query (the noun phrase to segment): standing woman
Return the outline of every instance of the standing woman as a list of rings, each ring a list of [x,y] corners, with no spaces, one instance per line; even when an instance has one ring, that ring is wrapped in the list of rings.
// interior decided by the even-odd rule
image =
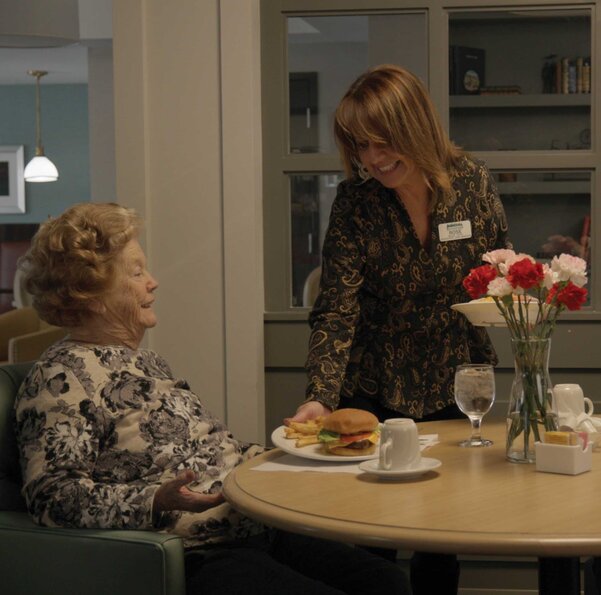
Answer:
[[[455,146],[444,131],[426,90],[418,78],[399,66],[383,65],[367,71],[353,83],[336,109],[334,131],[346,174],[333,205],[323,249],[320,291],[310,317],[311,333],[307,363],[308,382],[306,399],[292,419],[299,421],[324,415],[339,407],[358,407],[372,411],[382,420],[392,417],[409,417],[421,422],[459,417],[452,390],[456,365],[468,362],[496,362],[496,354],[484,329],[473,327],[464,316],[450,309],[452,304],[469,300],[461,282],[472,268],[480,265],[483,252],[508,247],[506,218],[496,188],[487,167]],[[447,585],[432,585],[434,559],[429,555],[423,578],[417,568],[412,578],[414,593],[455,593],[458,576],[455,559],[450,566],[448,556],[440,557],[451,577],[440,581]]]

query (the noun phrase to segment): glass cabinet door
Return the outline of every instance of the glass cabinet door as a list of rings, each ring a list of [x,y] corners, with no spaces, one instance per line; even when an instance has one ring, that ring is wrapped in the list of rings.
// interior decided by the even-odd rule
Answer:
[[[500,10],[449,11],[449,74],[450,136],[457,144],[468,150],[481,151],[543,150],[585,150],[591,148],[591,12],[590,8],[560,9],[521,9],[517,8]]]
[[[553,257],[563,253],[581,257],[587,261],[589,276],[589,301],[591,288],[591,171],[493,171],[508,221],[511,240],[516,251],[529,254],[541,262],[549,262]]]
[[[413,8],[366,2],[348,7],[319,0],[286,0],[277,10],[266,7],[267,22],[277,34],[279,50],[268,44],[264,46],[263,96],[269,123],[265,154],[266,219],[266,310],[303,315],[295,309],[312,307],[312,286],[319,272],[322,245],[337,184],[343,179],[333,132],[333,112],[353,80],[371,66],[384,63],[400,64],[418,75],[431,90],[435,102],[446,107],[445,96],[448,92],[448,127],[453,142],[485,161],[495,174],[509,221],[511,238],[515,249],[548,261],[556,253],[567,252],[585,257],[590,265],[595,243],[587,240],[596,225],[591,190],[598,185],[596,142],[592,77],[593,33],[598,27],[595,4],[535,4],[494,7],[470,3],[420,3]],[[437,67],[448,38],[449,71]],[[448,26],[445,41],[434,33]]]
[[[425,11],[408,11],[399,13],[319,16],[287,16],[288,156],[286,176],[288,181],[290,218],[289,239],[290,258],[289,307],[312,307],[320,276],[321,250],[337,186],[343,178],[340,172],[332,171],[331,156],[338,154],[333,134],[333,115],[339,102],[353,81],[370,67],[385,63],[397,64],[411,70],[428,85],[427,15]],[[305,166],[305,154],[312,154],[311,168]],[[298,173],[296,163],[301,163]]]
[[[422,11],[416,13],[324,16],[296,16],[287,18],[287,47],[289,95],[289,153],[337,153],[332,133],[332,116],[339,101],[355,78],[370,67],[385,63],[392,63],[404,66],[419,76],[427,85],[427,72],[428,58],[426,13]]]
[[[320,175],[306,174],[290,175],[291,217],[291,253],[293,265],[292,270],[292,307],[311,307],[316,297],[321,269],[321,249],[328,224],[330,211],[335,197],[337,187],[343,178],[341,174],[333,173]]]

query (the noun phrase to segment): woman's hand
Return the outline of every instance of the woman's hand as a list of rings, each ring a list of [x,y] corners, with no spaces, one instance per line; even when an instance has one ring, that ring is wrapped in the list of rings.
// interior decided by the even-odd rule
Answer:
[[[153,505],[153,511],[157,513],[161,512],[174,510],[194,512],[201,512],[224,502],[222,493],[210,494],[203,494],[190,490],[187,485],[196,479],[196,474],[191,470],[186,470],[179,473],[175,479],[164,482],[155,493]]]
[[[331,414],[332,410],[317,401],[310,401],[300,405],[293,417],[284,419],[284,424],[288,426],[291,421],[298,422],[304,422],[310,419],[314,419],[321,416],[324,417]]]

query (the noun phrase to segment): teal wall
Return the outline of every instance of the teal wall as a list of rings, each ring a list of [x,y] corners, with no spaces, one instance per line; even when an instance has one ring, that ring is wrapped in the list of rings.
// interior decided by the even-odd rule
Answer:
[[[26,203],[26,214],[0,215],[0,224],[15,223],[36,223],[59,214],[70,204],[90,201],[88,110],[88,87],[83,84],[56,85],[45,84],[43,78],[40,87],[41,103],[42,141],[46,155],[53,161],[59,172],[59,180],[49,183],[25,183]],[[0,145],[24,145],[24,166],[35,154],[35,85],[5,85],[0,87]]]

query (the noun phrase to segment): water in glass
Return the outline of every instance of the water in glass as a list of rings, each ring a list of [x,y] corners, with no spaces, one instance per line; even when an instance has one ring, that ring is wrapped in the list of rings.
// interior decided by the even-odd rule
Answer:
[[[482,418],[491,408],[495,397],[495,391],[494,370],[491,364],[464,364],[457,367],[455,375],[454,393],[456,402],[459,408],[470,420],[472,427],[472,433],[470,438],[460,443],[461,446],[474,447],[491,446],[492,441],[482,438],[480,429]]]

